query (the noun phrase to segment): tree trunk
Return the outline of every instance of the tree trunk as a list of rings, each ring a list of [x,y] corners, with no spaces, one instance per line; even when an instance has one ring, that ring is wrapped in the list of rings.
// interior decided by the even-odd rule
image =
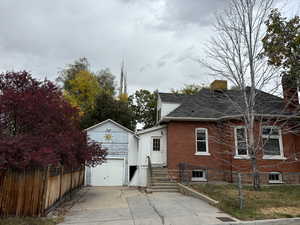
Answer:
[[[253,113],[248,117],[250,117],[249,122],[250,120],[249,127],[248,135],[249,137],[249,151],[251,158],[252,173],[253,179],[253,186],[254,190],[259,190],[260,188],[260,184],[259,173],[257,163],[257,156],[255,148],[255,144],[254,123],[254,113]]]
[[[257,162],[256,158],[252,158],[251,162],[252,166],[253,183],[253,185],[254,190],[256,190],[256,191],[260,189],[260,185],[259,172],[257,166]]]

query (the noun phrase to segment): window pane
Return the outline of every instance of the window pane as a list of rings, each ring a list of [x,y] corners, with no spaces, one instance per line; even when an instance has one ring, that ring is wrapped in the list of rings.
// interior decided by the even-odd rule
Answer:
[[[247,150],[246,135],[245,128],[238,128],[237,127],[236,132],[237,138],[236,136],[237,142],[237,154],[240,155],[247,155]]]
[[[279,181],[280,179],[279,174],[272,173],[270,174],[269,175],[269,180],[273,181],[277,181],[275,180]]]
[[[206,142],[204,141],[198,141],[197,144],[197,151],[200,152],[206,152]]]
[[[160,139],[153,139],[153,151],[160,151]]]
[[[247,155],[247,151],[246,142],[239,142],[238,145],[238,155]]]
[[[200,140],[205,141],[206,139],[206,134],[205,130],[197,130],[197,140]]]
[[[237,131],[237,140],[240,141],[245,141],[245,129],[243,128],[239,128],[235,131]]]
[[[265,138],[263,139],[264,147],[264,154],[267,155],[280,155],[280,150],[279,139],[273,139],[275,138],[271,139],[271,138],[269,139]]]
[[[278,128],[272,127],[274,128],[268,127],[264,127],[262,132],[264,136],[265,135],[279,135],[279,131]]]
[[[204,171],[200,171],[196,170],[198,171],[192,171],[192,177],[203,178],[204,176]]]

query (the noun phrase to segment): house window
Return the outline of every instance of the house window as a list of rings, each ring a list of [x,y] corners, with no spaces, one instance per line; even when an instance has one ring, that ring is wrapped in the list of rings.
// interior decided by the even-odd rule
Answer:
[[[263,150],[264,156],[271,157],[269,158],[276,157],[283,157],[283,153],[281,137],[281,132],[279,128],[277,127],[263,127],[262,130]]]
[[[206,171],[204,170],[193,170],[192,173],[192,181],[207,181],[206,176]]]
[[[160,138],[153,138],[152,141],[153,151],[160,151]]]
[[[207,129],[205,128],[197,128],[196,131],[196,154],[208,154],[208,140]]]
[[[236,152],[236,156],[248,156],[247,142],[246,131],[245,127],[236,127],[235,130],[235,140]]]
[[[277,183],[282,183],[282,174],[279,172],[272,172],[270,173],[269,174],[269,183],[274,183],[272,184]]]

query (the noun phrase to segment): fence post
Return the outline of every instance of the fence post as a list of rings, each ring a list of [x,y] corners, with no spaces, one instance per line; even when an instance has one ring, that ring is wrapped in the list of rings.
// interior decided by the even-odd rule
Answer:
[[[244,199],[242,191],[242,178],[240,173],[238,173],[238,185],[239,197],[239,201],[240,209],[243,209],[244,207]]]
[[[71,201],[72,197],[73,183],[73,167],[71,167],[71,176],[70,174],[71,178],[71,183],[69,193],[69,198]]]
[[[62,182],[63,178],[64,170],[63,166],[61,166],[60,173],[60,184],[59,197],[59,201],[61,199],[62,195]]]
[[[48,167],[45,170],[44,168],[43,181],[43,191],[41,204],[40,215],[41,213],[43,217],[45,214],[46,204],[46,200],[48,188],[48,183],[50,170],[50,166],[46,166]]]

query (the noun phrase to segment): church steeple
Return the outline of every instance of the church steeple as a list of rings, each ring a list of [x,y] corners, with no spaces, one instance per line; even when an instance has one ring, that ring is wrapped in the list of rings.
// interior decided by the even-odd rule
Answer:
[[[124,61],[123,59],[121,66],[120,82],[119,93],[119,98],[125,100],[123,99],[127,99],[128,96],[127,91],[127,72],[125,70],[125,66]]]

